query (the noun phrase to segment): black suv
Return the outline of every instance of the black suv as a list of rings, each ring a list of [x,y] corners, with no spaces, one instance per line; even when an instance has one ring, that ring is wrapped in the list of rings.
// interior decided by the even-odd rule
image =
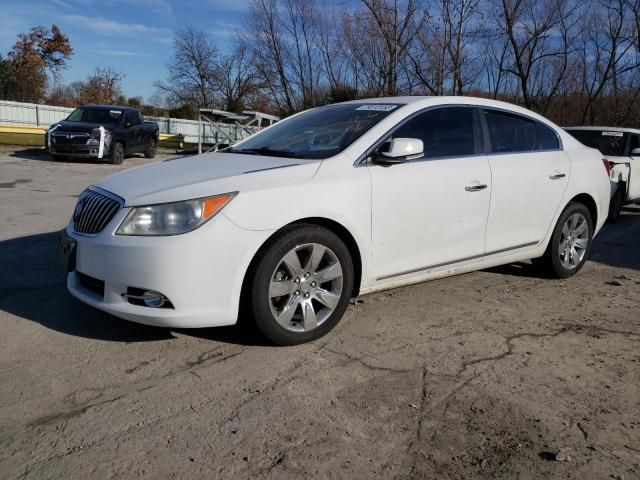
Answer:
[[[45,136],[45,146],[54,159],[62,160],[68,157],[79,158],[109,159],[113,164],[121,164],[127,154],[141,152],[148,158],[153,158],[156,153],[159,135],[159,128],[156,122],[145,122],[140,112],[136,109],[128,107],[101,105],[90,105],[77,108],[63,121],[51,125]]]

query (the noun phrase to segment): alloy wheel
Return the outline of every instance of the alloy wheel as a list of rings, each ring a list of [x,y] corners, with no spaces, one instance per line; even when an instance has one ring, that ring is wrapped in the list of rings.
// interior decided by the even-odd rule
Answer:
[[[343,288],[343,273],[341,264],[335,253],[327,247],[318,243],[309,243],[297,246],[288,252],[278,263],[271,277],[268,296],[272,315],[281,327],[294,332],[307,332],[315,329],[324,323],[331,315],[339,304]]]
[[[584,259],[589,242],[589,225],[585,216],[581,213],[574,213],[568,217],[562,228],[561,236],[558,248],[560,261],[563,267],[569,270],[577,268]]]

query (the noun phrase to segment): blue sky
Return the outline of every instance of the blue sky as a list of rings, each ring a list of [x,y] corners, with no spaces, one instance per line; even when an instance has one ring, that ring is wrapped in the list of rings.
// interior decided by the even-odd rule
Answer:
[[[0,52],[4,55],[9,51],[18,33],[29,31],[32,26],[57,24],[70,39],[74,52],[68,69],[63,72],[63,80],[66,84],[76,80],[83,80],[97,67],[110,67],[126,75],[122,85],[126,96],[142,96],[146,101],[154,92],[153,81],[166,78],[166,63],[172,54],[172,38],[174,30],[190,24],[207,31],[222,51],[228,50],[233,31],[241,26],[250,0],[185,0],[181,1],[159,0],[0,0]]]

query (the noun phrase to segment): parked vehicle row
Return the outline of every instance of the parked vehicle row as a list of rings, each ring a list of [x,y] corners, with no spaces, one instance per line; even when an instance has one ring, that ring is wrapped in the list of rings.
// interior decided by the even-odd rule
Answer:
[[[352,296],[533,258],[556,277],[566,278],[579,271],[588,257],[592,240],[606,220],[610,195],[608,166],[599,152],[580,143],[570,134],[533,112],[502,102],[462,97],[396,97],[355,101],[312,109],[288,118],[222,152],[155,163],[116,174],[84,191],[60,240],[60,253],[68,271],[68,289],[74,296],[95,307],[131,321],[166,327],[203,327],[235,324],[239,315],[252,316],[263,333],[277,344],[289,345],[314,340],[330,331],[343,315]]]
[[[112,164],[122,164],[126,155],[133,153],[144,153],[145,157],[152,158],[156,155],[159,133],[159,128],[156,122],[145,122],[140,112],[136,109],[128,107],[97,105],[90,105],[77,108],[63,121],[51,125],[45,135],[45,147],[55,160],[62,160],[69,157],[76,158],[109,159]]]
[[[612,184],[612,196],[609,213],[609,221],[616,222],[622,210],[623,205],[640,202],[640,130],[611,127],[569,127],[567,131],[585,145],[599,150],[608,162]]]

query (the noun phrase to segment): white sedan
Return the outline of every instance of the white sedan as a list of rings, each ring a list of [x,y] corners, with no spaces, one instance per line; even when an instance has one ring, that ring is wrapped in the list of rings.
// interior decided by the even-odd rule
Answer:
[[[235,324],[240,314],[252,317],[262,332],[276,344],[294,344],[313,340],[329,332],[341,318],[352,296],[533,258],[556,277],[565,278],[575,274],[586,262],[593,238],[606,220],[610,190],[609,179],[600,152],[586,147],[548,120],[527,110],[501,102],[465,97],[398,97],[345,102],[304,111],[254,135],[224,152],[159,162],[118,173],[83,192],[58,247],[68,272],[68,290],[82,301],[124,319],[157,326],[193,328]]]

